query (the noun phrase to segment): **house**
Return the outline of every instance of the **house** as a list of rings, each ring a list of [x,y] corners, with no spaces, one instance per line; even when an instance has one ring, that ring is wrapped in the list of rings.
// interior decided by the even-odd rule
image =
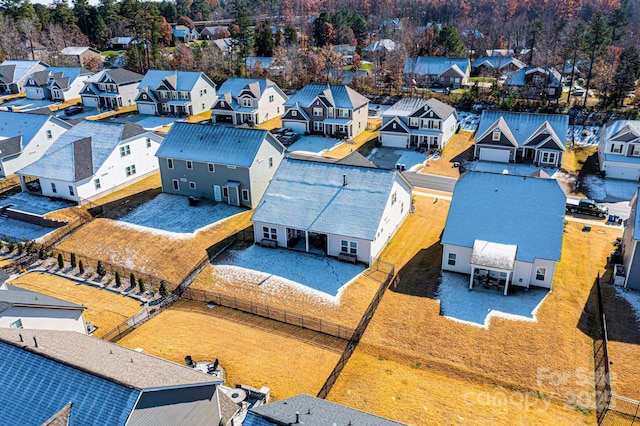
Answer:
[[[35,332],[11,329],[0,329],[0,356],[3,361],[3,373],[0,377],[0,386],[11,391],[11,397],[0,406],[0,415],[6,425],[32,424],[80,426],[84,425],[137,426],[150,426],[162,424],[205,425],[223,425],[240,424],[236,417],[240,407],[218,388],[222,381],[209,374],[103,340],[68,331],[39,330]]]
[[[600,140],[598,148],[598,157],[601,171],[609,178],[636,181],[640,180],[640,121],[636,120],[617,120],[604,125],[600,133]]]
[[[486,50],[485,51],[485,56],[495,57],[498,56],[509,57],[513,56],[515,52],[514,49],[488,49]]]
[[[363,58],[367,60],[372,60],[382,58],[388,53],[400,49],[401,45],[397,43],[390,39],[380,39],[382,40],[377,40],[365,47],[362,51]]]
[[[103,63],[103,59],[99,51],[90,47],[77,47],[74,46],[70,47],[66,47],[59,52],[65,65],[70,66],[82,67],[88,69],[94,69]]]
[[[35,72],[28,77],[25,87],[26,97],[30,99],[41,100],[43,99],[62,102],[80,98],[80,92],[84,87],[84,82],[94,73],[79,67],[49,67],[44,70]]]
[[[171,128],[156,155],[159,161],[163,192],[196,197],[202,197],[236,206],[255,207],[262,196],[269,182],[282,160],[285,148],[269,131],[261,130],[177,122]]]
[[[524,67],[511,75],[503,84],[503,89],[509,93],[515,93],[527,99],[559,99],[562,93],[561,74],[553,68],[533,67]]]
[[[331,50],[341,56],[344,65],[349,65],[353,64],[354,55],[356,52],[356,46],[345,44],[341,44],[339,45],[335,45],[331,47]]]
[[[556,266],[560,259],[564,227],[566,197],[557,180],[514,175],[478,172],[467,172],[460,177],[455,187],[441,241],[443,247],[442,270],[470,274],[470,289],[480,285],[486,286],[495,285],[507,295],[510,285],[528,288],[532,286],[551,288]]]
[[[282,126],[289,128],[295,132],[301,134],[310,133],[331,136],[342,136],[351,138],[363,132],[367,126],[369,100],[346,85],[308,84],[285,102],[285,113],[282,118]]]
[[[459,58],[437,57],[421,56],[417,58],[407,58],[403,72],[405,81],[409,84],[421,87],[441,86],[442,87],[459,88],[464,85],[467,85],[470,77],[470,62],[468,58]]]
[[[325,255],[369,264],[377,257],[411,210],[412,187],[399,171],[332,163],[297,160],[285,158],[270,183],[251,219],[254,225],[255,242]]]
[[[77,202],[95,199],[138,181],[153,173],[157,173],[158,165],[155,154],[162,140],[157,134],[147,131],[138,125],[130,123],[99,122],[86,120],[79,123],[56,140],[53,144],[39,160],[15,172],[20,178],[22,190],[26,190],[27,179],[36,179],[39,183],[41,195],[66,199]]]
[[[396,18],[394,19],[387,19],[383,20],[379,26],[379,31],[390,30],[388,31],[394,32],[402,28],[402,22],[400,18]]]
[[[138,93],[138,85],[143,79],[142,75],[123,69],[106,69],[99,72],[85,80],[85,85],[80,94],[84,106],[105,109],[117,109],[134,104]]]
[[[427,149],[443,149],[456,132],[457,118],[457,112],[454,108],[434,98],[427,99],[409,98],[403,98],[392,106],[382,114],[382,125],[379,131],[379,138],[382,146],[398,148],[423,147]]]
[[[566,149],[566,138],[568,126],[568,115],[562,115],[490,111],[484,110],[481,116],[474,147],[474,158],[485,161],[502,162],[523,162],[546,167],[561,167],[563,153]]]
[[[209,110],[217,99],[216,90],[216,85],[202,72],[159,70],[149,70],[137,87],[139,92],[135,100],[139,113],[152,115],[169,114],[178,116],[199,114]]]
[[[199,38],[199,32],[195,29],[191,29],[183,25],[175,25],[172,30],[173,36],[178,40],[185,43],[193,41],[197,41]]]
[[[217,26],[206,26],[201,30],[199,34],[199,38],[203,40],[213,40],[221,38],[230,35],[228,31],[225,27]]]
[[[274,57],[260,57],[250,56],[245,59],[245,63],[246,71],[249,75],[261,74],[262,75],[265,73],[273,77],[277,77],[281,75],[283,71],[284,67],[278,65],[274,65]]]
[[[217,48],[223,55],[227,55],[231,53],[232,51],[232,42],[231,38],[223,38],[219,39],[211,40],[211,46]]]
[[[72,127],[72,125],[54,116],[47,115],[0,111],[0,176],[5,177],[14,173],[18,170],[40,159],[43,155],[59,137]]]
[[[24,93],[24,86],[29,76],[35,72],[43,70],[49,66],[45,63],[40,61],[18,60],[6,60],[0,64],[0,95]]]
[[[0,328],[57,330],[73,331],[84,334],[88,333],[83,314],[85,307],[40,293],[3,283],[0,287]]]
[[[471,65],[471,74],[478,76],[485,76],[498,77],[504,75],[511,74],[527,66],[518,59],[512,57],[502,56],[484,56],[475,60]]]
[[[303,394],[263,405],[249,410],[243,424],[247,426],[312,425],[364,425],[387,426],[402,426],[403,424],[319,398]]]
[[[119,36],[121,37],[114,37],[110,39],[107,43],[108,49],[117,50],[127,50],[137,43],[135,42],[133,37]]]
[[[258,124],[284,114],[284,102],[289,98],[274,82],[268,79],[230,78],[222,84],[218,92],[219,97],[212,108],[212,122],[217,123],[229,123],[236,125],[245,123]]]
[[[630,202],[631,208],[629,218],[626,223],[623,233],[620,249],[623,261],[624,269],[624,287],[640,290],[640,252],[638,243],[640,242],[640,217],[638,209],[638,190],[637,188]]]

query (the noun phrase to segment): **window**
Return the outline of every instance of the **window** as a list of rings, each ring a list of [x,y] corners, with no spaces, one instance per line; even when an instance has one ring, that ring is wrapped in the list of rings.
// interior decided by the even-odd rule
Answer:
[[[120,153],[121,157],[123,157],[131,154],[130,147],[129,145],[125,145],[120,147]]]
[[[554,152],[542,152],[542,156],[541,161],[543,163],[555,163],[556,159],[556,153]]]
[[[202,102],[201,107],[202,109],[206,109],[204,102],[203,104]]]
[[[392,193],[391,202],[392,205],[395,204],[395,203],[397,199],[397,192],[395,191]]]
[[[314,121],[313,123],[313,127],[314,131],[323,131],[323,122],[319,121]]]
[[[497,130],[492,132],[492,140],[495,141],[499,141],[501,137],[501,132]]]
[[[263,227],[263,236],[266,240],[267,239],[277,240],[277,229],[275,228]]]
[[[242,102],[243,107],[252,107],[252,99],[250,98],[244,98],[243,97]]]
[[[315,116],[319,116],[319,117],[323,116],[323,110],[322,108],[314,107],[313,110],[313,115]]]
[[[75,195],[74,193],[74,189],[72,185],[70,185],[68,186],[69,194],[70,196],[74,196]]]
[[[179,181],[175,179],[172,180],[173,188],[175,191],[179,191],[180,190],[179,185]]]
[[[633,156],[640,156],[640,145],[633,145],[632,157]]]
[[[242,200],[245,201],[249,201],[249,191],[247,189],[243,189],[242,192]]]
[[[228,188],[227,186],[223,186],[223,196],[224,198],[228,198]]]
[[[334,108],[330,107],[327,112],[329,118],[333,118],[334,116]]]
[[[179,92],[179,98],[185,100],[190,98],[190,96],[189,92]]]
[[[273,168],[273,157],[269,157],[268,161],[270,169],[272,166]]]
[[[167,164],[169,169],[173,169],[174,168],[173,164],[173,160],[169,158],[167,160]]]
[[[220,103],[221,107],[225,107],[225,101],[221,101]]]
[[[448,256],[448,265],[455,266],[456,264],[456,257],[457,257],[456,253],[449,253]]]
[[[125,170],[126,176],[128,177],[133,175],[137,173],[136,172],[135,165],[132,165],[125,168]]]
[[[192,168],[193,170],[193,166],[192,161],[188,160],[186,160],[186,168],[191,170]]]
[[[100,179],[95,179],[94,182],[95,189],[97,190],[101,188],[101,184]]]
[[[611,152],[614,153],[620,153],[622,152],[623,144],[619,144],[616,143],[612,144],[611,145]]]
[[[151,147],[151,140],[150,138],[146,138],[146,147],[149,148]]]
[[[21,320],[22,319],[19,319],[10,324],[10,328],[18,329],[19,328],[23,328],[23,326]]]
[[[410,120],[410,126],[413,127],[418,127],[419,125],[419,119],[415,117],[411,117]]]
[[[57,193],[56,183],[55,185],[55,183],[51,183],[51,189],[53,193]]]
[[[350,116],[350,111],[347,109],[339,109],[338,112],[339,117],[344,118],[349,118]]]
[[[162,111],[166,113],[170,112],[170,106],[168,104],[164,103],[163,105],[162,103]]]
[[[203,89],[204,94],[206,94],[207,93],[207,89],[205,89],[207,88]]]
[[[542,82],[542,79],[540,75],[534,75],[532,79],[532,81],[534,84],[538,84]]]
[[[190,189],[196,189],[196,183],[192,181],[190,181],[189,184]]]
[[[52,139],[52,134],[51,130],[47,130],[46,133],[47,140],[48,139]]]
[[[274,100],[274,95],[269,95],[268,100],[270,101],[268,102],[273,102]]]
[[[341,241],[341,252],[350,254],[357,255],[357,242],[342,240]]]
[[[297,112],[298,111],[294,110],[292,111],[291,112],[291,116],[293,117],[297,117]]]
[[[214,164],[210,163],[208,163],[208,171],[212,173],[215,173],[215,168]]]
[[[540,281],[544,281],[545,280],[546,268],[543,268],[541,267],[536,269],[536,280]]]

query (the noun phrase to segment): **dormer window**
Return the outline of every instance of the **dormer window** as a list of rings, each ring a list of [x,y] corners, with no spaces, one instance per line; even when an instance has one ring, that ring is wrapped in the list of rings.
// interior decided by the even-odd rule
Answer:
[[[251,107],[252,105],[252,99],[248,98],[243,98],[242,101],[243,107]]]
[[[220,103],[221,107],[225,107],[225,101],[221,101]]]
[[[492,140],[495,141],[500,141],[501,136],[501,132],[498,130],[494,130],[492,136]]]
[[[298,111],[295,110],[291,111],[291,113],[292,117],[296,117],[297,116],[297,112]]]

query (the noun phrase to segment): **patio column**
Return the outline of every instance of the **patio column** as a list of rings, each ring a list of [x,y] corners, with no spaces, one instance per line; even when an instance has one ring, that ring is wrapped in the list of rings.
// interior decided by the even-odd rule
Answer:
[[[471,273],[470,277],[469,290],[472,290],[473,288],[473,281],[474,277],[475,267],[472,267]]]
[[[505,283],[504,296],[507,296],[509,285],[511,277],[512,272],[510,271],[508,272],[507,273],[507,277]]]
[[[27,192],[28,190],[26,186],[26,181],[24,176],[19,176],[21,189],[22,192]]]
[[[308,232],[309,231],[305,230],[305,251],[308,252],[309,252],[309,239]]]

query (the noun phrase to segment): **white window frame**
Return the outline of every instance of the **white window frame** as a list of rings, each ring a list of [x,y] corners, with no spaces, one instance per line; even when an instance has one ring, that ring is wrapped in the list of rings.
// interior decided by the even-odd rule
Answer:
[[[249,191],[246,189],[242,189],[242,200],[248,202],[249,200]]]
[[[263,238],[267,239],[276,240],[277,242],[277,229],[263,226]]]
[[[229,196],[228,186],[223,186],[222,189],[222,194],[223,198],[228,198]]]
[[[622,153],[623,148],[623,144],[621,143],[612,143],[611,146],[611,153],[618,153],[616,154]]]
[[[190,181],[189,184],[189,188],[194,190],[197,189],[196,186],[196,182],[192,181]]]
[[[173,159],[169,158],[167,158],[167,165],[168,169],[172,169],[174,168]]]
[[[419,122],[420,122],[419,118],[415,117],[411,117],[409,120],[409,123],[410,127],[419,127]]]
[[[640,157],[640,145],[633,145],[632,156],[636,157]]]
[[[253,105],[252,99],[250,98],[242,98],[242,106],[245,107],[252,107]]]
[[[350,116],[350,110],[348,109],[339,109],[337,110],[338,114],[338,117],[341,118],[349,118]]]
[[[542,267],[538,267],[537,269],[536,267],[536,277],[535,277],[537,281],[544,281],[546,276],[546,268]]]
[[[123,157],[124,157],[131,154],[130,145],[122,145],[124,146],[120,146],[120,156]]]
[[[269,95],[268,100],[270,103],[274,101],[274,95]]]
[[[215,165],[212,163],[208,163],[208,171],[212,173],[215,173]]]
[[[146,147],[149,148],[151,147],[151,138],[146,138]]]
[[[456,253],[448,253],[448,257],[447,264],[451,266],[455,266],[456,265],[457,255]]]
[[[51,182],[51,187],[52,193],[57,193],[57,191],[56,184],[53,182]]]
[[[10,328],[15,329],[22,329],[23,327],[23,325],[21,319],[17,319],[17,320],[13,322],[10,324]]]
[[[193,162],[190,160],[186,160],[185,163],[186,163],[186,167],[188,170],[192,170],[193,168]]]
[[[358,248],[358,243],[355,241],[341,240],[341,253],[346,253],[357,256]]]
[[[168,112],[166,113],[170,112],[170,106],[168,104],[164,103],[162,105],[162,111],[164,112]]]
[[[316,131],[324,131],[324,126],[322,121],[314,121],[313,124],[313,130]]]
[[[46,130],[46,135],[47,139],[52,139],[52,131],[50,130]]]
[[[94,186],[96,190],[100,189],[101,187],[101,183],[99,178],[95,179],[94,180]]]
[[[291,112],[291,116],[293,117],[297,117],[297,115],[298,111],[296,110],[292,110]]]
[[[500,141],[501,136],[501,132],[498,130],[494,130],[492,134],[492,141]]]
[[[127,178],[136,174],[136,169],[135,164],[130,166],[125,167],[125,174]]]
[[[557,154],[558,153],[554,152],[544,151],[546,152],[542,152],[541,161],[541,163],[549,164],[551,163],[555,164],[556,160],[556,156]]]
[[[312,111],[314,117],[322,117],[324,112],[322,107],[314,107]]]
[[[173,190],[178,191],[180,191],[180,187],[179,182],[177,179],[172,179]]]

